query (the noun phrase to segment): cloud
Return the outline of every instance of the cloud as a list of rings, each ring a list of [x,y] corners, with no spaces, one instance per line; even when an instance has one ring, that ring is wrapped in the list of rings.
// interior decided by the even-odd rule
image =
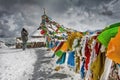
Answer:
[[[20,32],[23,27],[25,27],[31,33],[35,31],[38,27],[41,21],[41,16],[43,13],[43,12],[42,8],[46,7],[46,14],[52,18],[52,19],[57,21],[59,23],[67,27],[73,28],[80,31],[93,30],[102,29],[106,26],[115,22],[116,22],[120,21],[119,12],[120,14],[120,5],[119,7],[120,1],[118,0],[0,0],[0,37],[13,37],[20,36]],[[7,32],[4,32],[5,31]]]
[[[0,37],[8,37],[14,35],[14,34],[10,32],[8,28],[10,28],[10,26],[6,25],[1,22],[0,23]],[[2,27],[1,28],[1,26],[2,26]],[[4,26],[4,27],[3,28],[3,26]]]

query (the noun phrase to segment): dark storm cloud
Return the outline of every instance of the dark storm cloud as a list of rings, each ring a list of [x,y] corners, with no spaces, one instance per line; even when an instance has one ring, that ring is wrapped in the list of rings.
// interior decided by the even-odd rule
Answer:
[[[89,9],[95,6],[95,7],[100,5],[102,3],[107,3],[111,1],[112,0],[0,0],[0,5],[5,8],[8,9],[10,9],[14,7],[14,5],[21,5],[19,7],[23,5],[28,5],[26,4],[31,5],[35,5],[47,7],[52,9],[56,11],[62,12],[65,11],[70,7],[85,7]],[[9,12],[11,10],[7,11]]]
[[[0,0],[0,21],[4,22],[0,24],[0,37],[17,36],[20,32],[20,31],[22,28],[23,27],[27,28],[30,32],[33,32],[39,25],[41,18],[40,20],[40,16],[44,13],[43,12],[42,8],[46,8],[47,12],[45,12],[51,16],[49,17],[51,17],[67,27],[69,26],[69,27],[73,26],[73,28],[78,28],[82,30],[86,29],[86,28],[90,29],[91,28],[87,26],[93,26],[94,29],[98,29],[101,25],[102,27],[112,22],[119,21],[119,14],[120,10],[118,5],[120,2],[119,0]],[[17,34],[17,35],[13,35],[13,32]],[[97,25],[95,24],[96,22],[97,24]],[[6,32],[3,31],[7,30],[6,31]],[[82,26],[80,27],[78,26]]]
[[[14,33],[10,32],[9,30],[10,26],[6,25],[5,24],[0,22],[0,37],[9,37],[14,36]],[[4,27],[3,28],[3,26],[4,26]]]
[[[41,3],[45,1],[43,0],[0,0],[0,5],[7,7],[7,8],[12,6],[16,4],[41,4]]]

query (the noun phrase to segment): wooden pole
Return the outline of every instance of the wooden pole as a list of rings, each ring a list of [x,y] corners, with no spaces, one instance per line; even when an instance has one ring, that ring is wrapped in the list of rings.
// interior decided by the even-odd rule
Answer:
[[[44,15],[46,15],[45,8],[43,8],[44,12]]]

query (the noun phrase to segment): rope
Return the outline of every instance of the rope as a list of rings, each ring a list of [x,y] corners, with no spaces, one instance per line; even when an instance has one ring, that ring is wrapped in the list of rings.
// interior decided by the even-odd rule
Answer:
[[[38,29],[35,30],[35,31],[31,33],[28,37],[31,37],[33,33],[35,33]]]

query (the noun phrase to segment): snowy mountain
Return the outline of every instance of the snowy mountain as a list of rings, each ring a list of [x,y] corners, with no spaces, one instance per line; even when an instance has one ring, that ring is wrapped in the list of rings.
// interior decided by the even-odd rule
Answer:
[[[0,41],[0,48],[7,48],[7,47],[3,41]]]
[[[14,46],[16,42],[15,38],[0,38],[1,44],[3,41],[5,45],[9,47],[12,46]]]

